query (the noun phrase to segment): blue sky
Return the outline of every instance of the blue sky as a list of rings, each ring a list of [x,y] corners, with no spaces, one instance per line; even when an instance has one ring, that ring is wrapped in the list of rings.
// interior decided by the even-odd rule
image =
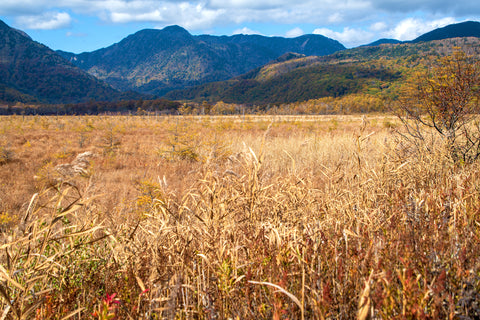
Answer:
[[[180,25],[193,34],[233,35],[238,33],[293,37],[311,33],[321,34],[339,41],[347,47],[352,47],[364,44],[383,38],[393,38],[401,40],[410,40],[426,32],[449,24],[470,20],[480,21],[480,1],[476,0],[386,0],[309,0],[292,2],[292,0],[196,0],[184,1],[162,0],[0,0],[0,19],[11,26],[25,31],[34,39],[52,48],[79,53],[85,51],[92,51],[116,43],[128,35],[145,28],[163,28],[170,25]]]

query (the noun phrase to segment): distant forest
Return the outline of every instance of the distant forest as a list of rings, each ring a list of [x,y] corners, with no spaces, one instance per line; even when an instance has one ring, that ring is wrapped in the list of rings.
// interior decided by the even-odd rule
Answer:
[[[4,105],[0,105],[0,115],[11,115],[15,114],[20,115],[84,115],[108,113],[125,114],[134,113],[153,112],[161,114],[175,114],[181,105],[179,102],[170,101],[165,99],[156,99],[152,100],[131,100],[111,102],[103,102],[95,101],[73,104],[44,104],[32,105],[26,104]]]

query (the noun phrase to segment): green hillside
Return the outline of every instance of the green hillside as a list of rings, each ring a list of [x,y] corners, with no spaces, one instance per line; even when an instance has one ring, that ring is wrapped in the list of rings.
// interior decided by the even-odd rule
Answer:
[[[215,102],[222,101],[229,103],[252,104],[289,103],[325,97],[337,97],[360,93],[378,96],[395,98],[402,83],[415,71],[423,68],[431,61],[441,56],[450,54],[458,48],[471,52],[480,53],[480,38],[455,38],[436,41],[417,43],[385,44],[378,46],[361,47],[337,52],[331,55],[320,57],[302,57],[266,65],[237,78],[228,81],[212,83],[181,90],[171,92],[164,96],[168,99]]]

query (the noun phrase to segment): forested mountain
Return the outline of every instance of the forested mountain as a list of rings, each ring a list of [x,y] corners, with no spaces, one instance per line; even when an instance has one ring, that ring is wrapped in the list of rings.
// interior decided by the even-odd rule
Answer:
[[[325,97],[338,97],[353,94],[366,94],[394,98],[398,95],[398,89],[404,81],[414,72],[423,68],[438,57],[452,53],[459,48],[464,49],[468,52],[480,54],[480,39],[468,37],[416,43],[384,44],[377,46],[366,46],[340,51],[330,55],[321,57],[300,57],[278,62],[274,62],[236,78],[221,82],[210,83],[182,90],[173,91],[164,96],[168,99],[215,102],[222,101],[229,103],[242,103],[263,105],[268,104],[290,103]]]
[[[363,46],[376,46],[384,44],[395,44],[402,43],[402,41],[394,39],[387,39],[384,38],[377,40],[369,44]]]
[[[266,64],[284,54],[290,52],[307,55],[324,55],[346,49],[343,45],[336,41],[320,35],[306,35],[295,38],[269,37],[257,35],[214,36],[208,35],[194,36],[180,26],[172,26],[159,30],[142,30],[109,47],[94,51],[76,55],[64,52],[58,52],[79,67],[100,79],[104,80],[116,88],[122,90],[134,90],[161,95],[173,89],[210,82],[229,79]]]
[[[411,42],[415,42],[414,43],[446,39],[460,37],[480,37],[480,22],[470,21],[454,24],[453,24],[440,28],[438,28],[430,32],[423,34]]]
[[[480,53],[480,22],[465,22],[437,29],[409,42],[400,43],[396,40],[382,39],[368,45],[346,50],[339,42],[317,35],[306,35],[295,38],[267,37],[256,35],[214,36],[204,35],[194,36],[181,27],[173,26],[160,30],[142,30],[109,47],[92,52],[77,55],[65,52],[55,52],[43,45],[34,41],[23,32],[13,29],[0,21],[0,102],[73,103],[92,101],[115,101],[123,99],[149,99],[153,97],[129,92],[121,93],[107,84],[102,79],[123,91],[133,89],[180,101],[214,102],[219,101],[253,104],[272,104],[291,103],[326,97],[337,97],[362,94],[395,98],[404,80],[436,58],[451,53],[459,47],[470,53]]]
[[[0,102],[14,102],[69,103],[80,102],[92,100],[110,100],[119,99],[123,94],[76,67],[47,47],[33,40],[23,32],[10,27],[0,20]]]
[[[231,103],[264,104],[290,103],[325,97],[337,97],[355,94],[365,94],[393,98],[399,94],[399,87],[412,73],[424,67],[433,60],[441,56],[450,54],[459,48],[468,52],[480,54],[480,23],[468,21],[437,29],[425,34],[410,42],[403,42],[392,39],[381,39],[367,45],[334,53],[323,57],[294,57],[285,61],[276,61],[251,71],[241,76],[222,82],[210,83],[168,93],[165,97],[171,99],[215,102],[220,101]]]

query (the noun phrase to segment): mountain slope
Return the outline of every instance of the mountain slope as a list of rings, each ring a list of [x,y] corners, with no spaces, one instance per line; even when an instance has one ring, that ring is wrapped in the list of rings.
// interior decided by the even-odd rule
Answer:
[[[111,100],[120,97],[119,92],[76,67],[47,47],[34,41],[24,33],[10,27],[0,20],[0,101],[7,102],[35,102],[58,103],[69,103],[93,100]]]
[[[456,24],[452,24],[442,28],[438,28],[432,31],[422,35],[412,41],[414,43],[446,39],[450,38],[463,37],[480,37],[480,22],[469,21]]]
[[[377,40],[371,43],[362,46],[376,46],[384,44],[395,44],[402,43],[402,41],[394,39],[389,39],[384,38]]]
[[[368,82],[377,82],[392,81],[400,76],[396,73],[380,68],[360,67],[353,65],[345,65],[333,64],[331,65],[317,65],[306,68],[296,69],[280,75],[263,80],[249,79],[241,79],[212,83],[181,91],[172,91],[165,96],[169,99],[187,99],[199,101],[203,100],[218,101],[264,105],[272,103],[277,104],[301,101],[327,96],[337,97],[348,94],[361,92]]]
[[[307,55],[326,55],[346,48],[338,42],[319,35],[307,35],[291,39],[276,37],[267,37],[256,35],[212,36],[208,35],[194,36],[179,26],[173,26],[158,30],[142,30],[109,47],[92,52],[75,55],[63,52],[58,52],[79,67],[100,79],[104,80],[116,88],[123,90],[137,90],[160,95],[172,89],[214,81],[229,79],[261,66],[288,52],[294,52]]]
[[[398,87],[415,71],[424,68],[426,64],[440,56],[451,54],[459,48],[463,48],[472,53],[480,54],[480,38],[455,38],[436,41],[416,43],[386,44],[379,46],[365,46],[337,52],[328,56],[318,57],[300,57],[269,64],[263,67],[255,69],[239,77],[227,81],[211,83],[182,90],[172,91],[165,95],[166,99],[216,102],[221,101],[231,103],[264,105],[296,102],[325,97],[336,97],[359,93],[394,97],[398,95]]]

